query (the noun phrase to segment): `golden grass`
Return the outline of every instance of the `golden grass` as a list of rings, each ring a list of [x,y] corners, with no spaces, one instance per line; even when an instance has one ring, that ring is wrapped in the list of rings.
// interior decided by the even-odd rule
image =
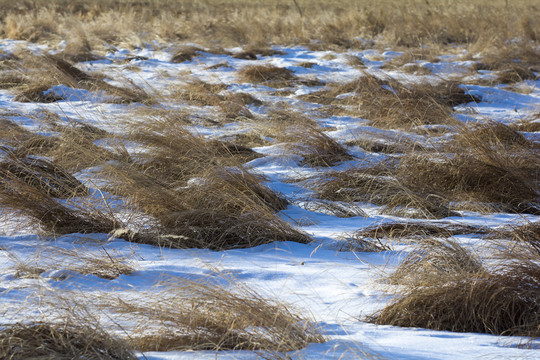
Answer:
[[[292,81],[296,79],[292,71],[287,69],[268,64],[264,65],[251,65],[243,68],[238,71],[238,76],[241,82],[245,82],[259,84],[264,84],[273,87],[286,87],[290,85]]]
[[[231,349],[238,350],[291,351],[300,349],[311,343],[323,342],[324,339],[310,320],[299,314],[288,305],[265,297],[232,279],[237,284],[229,288],[209,280],[203,283],[173,278],[162,284],[160,290],[134,300],[112,299],[104,299],[106,306],[113,310],[120,318],[124,317],[139,324],[130,335],[130,341],[133,347],[141,351],[204,350],[224,350]]]
[[[108,233],[118,228],[123,228],[122,224],[112,213],[105,198],[99,199],[89,197],[89,190],[68,172],[48,161],[18,155],[6,148],[2,147],[3,159],[0,169],[0,203],[3,214],[17,215],[36,226],[42,231],[49,234],[86,233]]]
[[[360,202],[368,202],[385,206],[387,212],[406,216],[435,217],[445,217],[455,213],[448,209],[466,209],[480,211],[501,211],[537,214],[539,210],[538,203],[538,185],[540,162],[536,144],[527,140],[520,134],[504,125],[493,123],[488,123],[484,125],[472,127],[464,125],[455,126],[456,137],[447,144],[442,144],[430,153],[419,153],[412,152],[381,164],[358,167],[339,172],[331,172],[316,181],[311,185],[321,198],[329,200]]]
[[[132,0],[116,2],[109,0],[95,0],[90,3],[79,0],[69,2],[62,0],[28,2],[19,4],[5,0],[1,2],[4,21],[0,29],[0,35],[5,38],[20,39],[32,41],[57,41],[72,32],[82,40],[86,39],[91,46],[98,46],[104,43],[138,45],[144,41],[159,40],[167,42],[183,42],[225,46],[252,45],[250,52],[256,53],[255,48],[264,48],[266,44],[286,44],[309,45],[313,48],[360,48],[378,41],[388,45],[411,47],[415,48],[427,45],[472,44],[491,42],[500,44],[507,40],[519,38],[536,42],[540,36],[538,10],[533,0],[514,1],[510,4],[502,0],[469,2],[461,0],[454,2],[451,7],[443,0],[424,1],[410,0],[397,4],[393,1],[372,2],[367,0],[355,1],[309,1],[305,0],[291,1],[281,0],[271,3],[264,1],[230,0],[226,1],[206,0],[195,3],[185,0],[173,2],[164,0],[141,2]],[[359,42],[358,36],[366,40]]]
[[[335,140],[323,132],[323,128],[307,125],[298,125],[296,126],[287,128],[283,140],[287,141],[287,148],[296,154],[303,156],[302,165],[317,167],[330,167],[340,162],[352,159],[345,148]]]
[[[73,88],[84,89],[90,91],[102,91],[109,95],[108,102],[119,103],[126,103],[139,102],[147,105],[153,104],[157,101],[143,89],[131,82],[127,81],[125,86],[117,86],[111,85],[99,77],[85,72],[79,69],[61,57],[47,54],[39,56],[28,54],[21,54],[22,58],[19,65],[19,71],[25,74],[25,82],[21,85],[14,89],[18,92],[15,101],[27,102],[52,102],[63,100],[63,96],[46,91],[57,85],[64,85]]]
[[[378,239],[383,238],[397,239],[412,238],[416,238],[437,237],[446,238],[457,235],[472,234],[486,234],[490,231],[487,228],[474,226],[448,223],[440,223],[418,222],[392,222],[366,227],[354,233],[358,237],[365,237]]]
[[[535,337],[540,336],[539,319],[540,301],[540,268],[538,264],[539,255],[538,250],[526,243],[508,244],[498,251],[507,255],[510,250],[514,255],[518,246],[521,257],[511,256],[511,260],[500,261],[489,268],[482,266],[478,258],[456,243],[448,240],[444,241],[431,240],[409,255],[389,279],[404,286],[396,300],[368,319],[378,324],[389,324],[398,326],[417,327],[460,332],[476,332],[500,335],[513,335]]]
[[[352,112],[358,117],[369,119],[373,126],[389,128],[411,128],[419,125],[432,124],[450,124],[456,122],[450,116],[454,106],[464,103],[478,100],[461,89],[455,81],[442,81],[435,85],[427,83],[404,85],[391,78],[382,79],[366,73],[361,77],[346,84],[331,84],[329,88],[300,97],[303,101],[313,102],[325,105],[345,105],[353,108]]]
[[[27,277],[35,277],[40,275],[47,270],[67,270],[76,272],[85,275],[94,275],[100,278],[109,280],[114,279],[121,275],[129,275],[135,271],[134,262],[127,258],[110,253],[105,247],[101,247],[98,251],[79,249],[74,250],[50,246],[45,246],[40,248],[29,258],[21,259],[14,254],[8,252],[8,256],[15,264],[17,272],[16,276],[24,278]]]
[[[75,323],[68,320],[61,323],[35,322],[31,323],[20,323],[4,325],[0,331],[0,358],[7,359],[77,359],[82,358],[90,360],[133,360],[137,359],[133,351],[128,347],[127,343],[112,336],[99,327],[84,323]]]

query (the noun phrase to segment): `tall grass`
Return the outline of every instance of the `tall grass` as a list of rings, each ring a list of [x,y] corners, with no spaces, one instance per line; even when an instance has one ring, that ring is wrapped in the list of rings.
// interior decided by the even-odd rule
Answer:
[[[500,45],[506,40],[522,38],[528,41],[537,41],[539,37],[538,9],[532,0],[514,1],[510,3],[502,0],[492,1],[454,1],[450,7],[444,0],[422,1],[410,0],[397,4],[393,1],[309,1],[305,0],[293,1],[280,0],[275,2],[238,0],[219,1],[207,0],[196,2],[185,0],[172,2],[163,0],[140,2],[132,0],[126,1],[98,0],[91,3],[80,0],[70,2],[62,0],[15,3],[5,0],[1,4],[3,21],[0,31],[2,37],[35,41],[59,40],[66,33],[77,33],[80,42],[87,41],[93,48],[105,43],[128,43],[134,47],[142,42],[156,39],[172,42],[182,41],[227,46],[270,43],[277,44],[298,44],[338,48],[363,47],[367,41],[359,41],[358,37],[372,41],[381,38],[389,45],[420,47],[431,44],[444,45],[485,43],[488,39]]]

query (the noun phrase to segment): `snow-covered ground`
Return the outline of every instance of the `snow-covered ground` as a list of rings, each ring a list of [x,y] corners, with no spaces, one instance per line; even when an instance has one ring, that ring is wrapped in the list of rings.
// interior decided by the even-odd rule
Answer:
[[[38,305],[41,297],[52,292],[69,291],[86,300],[116,293],[145,296],[152,293],[158,283],[169,276],[195,280],[226,275],[244,283],[264,295],[287,303],[315,320],[328,342],[312,345],[289,356],[301,359],[356,359],[366,355],[392,359],[510,359],[538,358],[538,349],[520,346],[528,339],[375,325],[363,321],[364,317],[384,307],[392,297],[390,289],[380,280],[383,275],[391,272],[411,248],[405,244],[394,244],[392,251],[376,252],[338,251],[340,236],[368,226],[398,219],[393,216],[380,214],[376,208],[366,205],[362,210],[370,216],[344,218],[309,210],[310,191],[285,180],[316,174],[326,170],[301,166],[296,155],[288,154],[279,144],[255,148],[258,153],[268,155],[245,164],[249,170],[267,176],[269,187],[285,196],[293,204],[279,213],[281,217],[315,238],[313,244],[275,243],[247,249],[238,249],[219,252],[199,249],[169,249],[132,243],[104,235],[74,234],[51,239],[40,238],[32,228],[21,228],[19,220],[7,216],[0,225],[0,314],[4,322],[46,316]],[[464,72],[470,64],[454,56],[443,57],[441,62],[424,64],[434,75],[417,76],[379,68],[383,63],[399,54],[389,51],[368,50],[346,53],[311,51],[303,47],[279,48],[285,54],[263,57],[255,61],[207,53],[183,63],[170,63],[173,49],[149,45],[141,50],[116,49],[107,54],[105,60],[76,64],[82,70],[114,75],[116,79],[128,79],[151,93],[168,94],[172,85],[197,79],[212,83],[227,85],[230,91],[248,93],[262,101],[290,106],[314,114],[318,105],[301,102],[296,96],[322,89],[300,85],[289,95],[278,94],[266,86],[238,82],[235,71],[245,66],[263,63],[288,68],[301,78],[335,82],[351,80],[365,72],[388,75],[403,81],[428,80],[434,82]],[[0,111],[10,119],[30,130],[41,130],[34,113],[45,108],[65,118],[75,118],[120,135],[123,131],[121,119],[135,115],[138,104],[116,104],[104,103],[108,95],[60,86],[49,90],[67,100],[46,104],[16,102],[10,90],[0,90]],[[468,121],[490,119],[507,123],[518,121],[538,112],[540,101],[540,81],[524,83],[530,91],[516,94],[500,86],[494,87],[471,85],[466,89],[483,101],[459,106],[456,117]],[[110,280],[66,270],[70,260],[58,248],[93,254],[106,250],[109,255],[125,257],[136,271]],[[342,143],[363,138],[390,138],[402,136],[421,142],[423,138],[418,134],[378,129],[367,124],[366,120],[345,116],[319,116],[317,120],[321,126],[329,128],[328,135]],[[242,359],[257,358],[257,353],[237,351],[192,351],[188,352],[152,352],[139,355],[141,359]],[[492,227],[520,223],[526,218],[535,221],[540,217],[506,214],[483,214],[464,212],[461,217],[445,218],[446,222]],[[192,126],[193,131],[216,138],[246,131],[248,125],[234,122],[220,127],[209,127],[199,124]],[[44,268],[40,276],[28,278],[17,276],[17,262]],[[19,47],[29,47],[34,51],[48,51],[44,47],[2,39],[0,49],[8,53]],[[366,153],[354,146],[349,152],[357,158],[335,168],[345,168],[356,162],[386,155]],[[473,236],[457,236],[460,243],[477,249],[479,240]],[[347,60],[352,55],[361,58],[367,68],[358,69]],[[267,108],[249,105],[252,114],[264,114]],[[528,138],[538,140],[538,133],[525,133]],[[162,106],[182,108],[182,104],[166,103]],[[315,63],[309,69],[298,65],[305,62]],[[227,67],[211,67],[226,61]],[[86,175],[82,172],[78,175],[82,180]],[[9,117],[8,112],[21,114]]]

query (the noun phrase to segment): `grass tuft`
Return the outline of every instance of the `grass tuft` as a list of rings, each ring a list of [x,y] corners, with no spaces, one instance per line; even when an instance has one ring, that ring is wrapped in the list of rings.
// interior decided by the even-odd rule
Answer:
[[[292,71],[285,68],[278,67],[268,64],[266,65],[257,65],[247,66],[241,69],[238,73],[240,80],[244,82],[259,84],[267,84],[270,86],[277,86],[282,87],[287,86],[292,81],[296,79]]]
[[[101,328],[89,325],[78,324],[67,321],[63,323],[38,322],[25,324],[20,323],[4,325],[0,331],[0,358],[7,359],[75,359],[102,360],[136,360],[136,356],[126,343],[108,334]]]
[[[199,283],[181,279],[171,279],[164,285],[163,290],[137,301],[125,302],[121,300],[111,304],[115,311],[129,318],[133,318],[143,326],[138,327],[140,333],[131,335],[132,346],[141,351],[204,350],[262,350],[287,352],[300,349],[311,343],[324,342],[323,338],[311,322],[290,309],[288,305],[267,299],[245,286],[237,285],[231,289],[216,284],[210,281],[206,283]]]

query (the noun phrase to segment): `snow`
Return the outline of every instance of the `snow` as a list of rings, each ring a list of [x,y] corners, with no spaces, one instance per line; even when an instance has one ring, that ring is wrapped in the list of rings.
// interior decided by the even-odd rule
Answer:
[[[363,317],[381,309],[392,298],[380,276],[393,270],[409,249],[370,253],[337,251],[341,236],[368,226],[398,219],[378,212],[376,207],[367,205],[361,209],[370,216],[341,218],[309,209],[310,191],[298,185],[283,182],[288,179],[307,177],[325,170],[300,167],[301,156],[288,153],[277,145],[253,148],[265,156],[245,164],[251,171],[267,176],[267,186],[285,196],[294,203],[280,213],[280,217],[315,237],[313,244],[275,243],[251,248],[217,252],[199,249],[176,250],[132,243],[100,234],[87,235],[73,234],[51,239],[41,239],[33,229],[20,228],[18,219],[6,218],[0,224],[0,313],[6,321],[42,316],[39,309],[29,304],[48,292],[70,291],[88,300],[103,294],[123,293],[133,296],[152,293],[163,278],[174,277],[196,280],[226,274],[263,294],[287,303],[314,318],[328,342],[313,345],[288,355],[300,359],[356,359],[368,354],[393,359],[485,359],[538,358],[538,351],[518,346],[527,339],[468,333],[459,333],[375,325],[364,322]],[[169,63],[173,49],[157,49],[151,45],[137,50],[117,49],[106,54],[107,60],[78,64],[82,69],[119,75],[152,92],[159,93],[167,90],[172,79],[179,79],[179,74],[190,73],[181,80],[196,78],[209,82],[226,84],[234,92],[248,92],[258,99],[276,101],[294,106],[300,104],[298,99],[267,94],[271,89],[264,86],[237,83],[235,71],[247,65],[267,63],[288,68],[301,77],[334,82],[347,81],[361,75],[361,71],[347,64],[346,55],[359,56],[367,65],[367,71],[382,72],[378,67],[401,52],[370,50],[340,54],[329,51],[311,51],[303,47],[276,47],[287,54],[253,61],[235,59],[229,56],[206,53],[192,61],[178,64]],[[47,90],[66,99],[52,104],[16,103],[8,90],[0,90],[0,109],[22,113],[8,118],[29,129],[36,130],[40,125],[29,115],[40,109],[50,110],[64,117],[78,118],[109,131],[121,134],[123,125],[114,121],[128,115],[137,105],[106,104],[109,95],[59,85]],[[467,85],[467,91],[483,100],[477,104],[468,104],[457,108],[459,118],[465,121],[488,119],[504,122],[512,122],[525,118],[539,108],[540,82],[527,84],[533,89],[529,94],[519,94],[497,87]],[[58,248],[98,254],[104,248],[110,255],[126,257],[137,271],[109,280],[67,269],[67,261],[52,248]],[[425,138],[417,134],[378,129],[367,125],[365,119],[341,116],[316,119],[321,125],[330,129],[326,134],[341,142],[364,139],[387,141],[405,137],[415,142],[425,142]],[[141,359],[158,360],[203,359],[256,359],[257,353],[242,351],[170,351],[139,354]],[[464,212],[462,217],[444,219],[455,223],[493,227],[539,219],[540,217]],[[450,55],[437,63],[423,63],[440,76],[450,77],[470,65]],[[200,134],[211,137],[244,132],[244,125],[229,124],[221,128],[198,126],[193,128]],[[16,261],[42,267],[46,270],[34,278],[21,278],[16,275]],[[36,52],[47,51],[47,47],[18,41],[0,40],[0,50],[10,52],[23,45]],[[351,153],[363,159],[354,161],[364,163],[387,155],[367,154],[354,147]],[[227,61],[230,67],[209,70],[208,66]],[[459,239],[476,247],[477,239],[472,236]],[[305,60],[317,64],[308,69],[297,65]],[[300,87],[295,95],[311,92],[314,88]],[[149,60],[132,60],[127,64],[120,62],[130,56]],[[317,109],[316,105],[303,104],[307,110]],[[263,113],[263,109],[251,107],[252,113]],[[135,65],[141,70],[134,72],[127,65]]]

